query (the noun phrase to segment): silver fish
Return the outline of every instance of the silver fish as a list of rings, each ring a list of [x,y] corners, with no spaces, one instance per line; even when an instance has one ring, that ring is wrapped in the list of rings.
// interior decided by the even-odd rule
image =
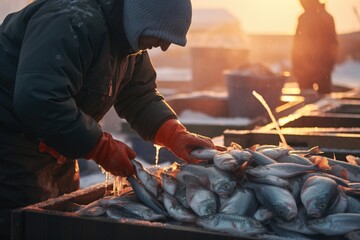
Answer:
[[[287,155],[288,154],[290,150],[289,148],[281,147],[277,147],[275,148],[269,148],[260,150],[256,150],[258,151],[266,156],[267,156],[272,159],[274,159],[274,160]]]
[[[281,228],[291,231],[304,234],[311,235],[316,235],[319,233],[307,227],[307,213],[305,208],[301,207],[298,212],[297,216],[292,220],[289,221],[278,218],[275,221],[276,225],[277,225]]]
[[[356,197],[352,196],[348,196],[347,207],[346,212],[349,213],[360,213],[360,199]]]
[[[213,161],[214,157],[218,152],[216,149],[209,149],[199,148],[197,149],[196,149],[191,152],[191,156],[197,159],[202,160]]]
[[[336,182],[330,178],[318,176],[313,176],[306,180],[302,187],[301,194],[301,200],[303,204],[307,211],[308,216],[319,218],[323,216],[331,205],[333,204],[335,199],[337,199],[339,193]]]
[[[194,175],[199,179],[203,186],[205,186],[217,194],[221,197],[226,197],[230,196],[233,192],[235,188],[236,184],[236,180],[233,174],[219,169],[212,165],[207,165],[205,166],[197,164],[187,164],[182,166],[181,170],[188,172]],[[176,176],[177,180],[179,178]]]
[[[329,236],[343,235],[348,233],[354,231],[360,230],[360,214],[354,213],[340,213],[336,214],[332,214],[320,219],[311,220],[307,222],[308,227],[319,233]]]
[[[162,183],[162,188],[168,193],[172,195],[174,195],[176,191],[177,187],[178,189],[179,184],[177,179],[171,175],[163,172],[164,173],[160,173],[160,175]]]
[[[305,165],[313,165],[313,164],[310,160],[305,157],[299,155],[293,154],[290,154],[283,156],[275,160],[279,163],[295,163]]]
[[[284,178],[288,178],[303,174],[309,172],[317,171],[322,169],[325,170],[331,169],[327,162],[326,158],[321,158],[312,165],[311,166],[299,164],[291,163],[277,163],[246,169],[245,172],[253,176],[260,177],[271,175]]]
[[[223,213],[230,214],[246,216],[252,216],[256,210],[258,206],[258,202],[253,191],[249,189],[242,187],[238,187],[240,188],[236,188],[232,195],[228,198],[220,198],[220,206],[219,213]]]
[[[106,212],[109,217],[116,219],[125,219],[130,218],[143,220],[150,221],[155,221],[166,218],[164,214],[159,214],[150,208],[140,203],[133,202],[129,202],[125,204],[112,205],[108,206]]]
[[[180,203],[178,202],[176,198],[169,194],[165,192],[164,195],[164,205],[166,209],[170,216],[176,220],[183,222],[195,222],[196,216],[196,215],[186,208]]]
[[[332,205],[333,206],[330,206],[327,212],[328,215],[339,213],[343,213],[346,211],[348,203],[348,197],[345,192],[342,188],[338,187],[338,191],[339,193],[337,198]]]
[[[331,173],[339,177],[345,177],[350,181],[353,182],[359,182],[360,180],[360,166],[350,164],[350,163],[343,161],[328,158],[327,157],[328,163],[331,167]],[[316,161],[319,156],[314,156],[310,158],[308,158],[312,161]],[[338,171],[335,171],[337,166],[341,166],[340,167]],[[344,176],[344,172],[347,175],[345,176]]]
[[[254,177],[250,175],[246,177],[248,180],[255,183],[259,183],[268,184],[280,187],[289,189],[290,191],[292,190],[292,186],[288,180],[280,178],[280,177],[269,175],[262,177]]]
[[[253,216],[253,218],[261,222],[264,222],[270,219],[271,219],[275,216],[273,212],[272,212],[266,208],[262,207],[259,207]]]
[[[157,199],[153,194],[146,189],[142,183],[133,176],[130,176],[126,179],[130,182],[131,186],[135,193],[138,198],[147,206],[152,209],[157,213],[159,214],[163,214],[167,215],[166,209],[164,207]]]
[[[239,169],[244,162],[241,162],[237,160],[234,156],[227,152],[218,152],[214,157],[214,165],[218,168],[225,171],[233,172]]]
[[[250,149],[245,150],[248,151],[253,157],[254,162],[259,166],[263,166],[271,164],[278,163],[273,159],[259,152],[250,150]]]
[[[297,205],[294,198],[288,190],[275,186],[263,184],[251,183],[249,182],[245,184],[245,186],[253,189],[255,193],[257,198],[262,205],[270,210],[280,217],[289,220],[293,219],[297,214]]]
[[[142,165],[142,164],[134,159],[131,161],[135,168],[135,172],[137,177],[149,192],[151,192],[154,196],[158,197],[159,195],[159,191],[161,187],[161,179],[147,171]]]
[[[97,217],[104,216],[106,212],[106,209],[103,207],[98,205],[94,205],[92,206],[87,206],[83,208],[80,208],[79,210],[75,212],[75,214],[79,214],[81,216]]]
[[[250,152],[242,150],[234,149],[232,149],[228,151],[231,155],[241,163],[241,165],[246,162],[251,162],[252,156],[252,154]]]
[[[289,154],[292,154],[305,155],[305,156],[310,155],[322,154],[323,152],[318,148],[320,147],[316,146],[309,149],[305,150],[291,150],[290,149]]]
[[[183,177],[186,185],[186,198],[188,203],[191,208],[198,216],[202,216],[216,213],[218,209],[218,198],[215,193],[214,193],[201,185],[200,181],[195,177],[190,175],[187,175]]]
[[[243,216],[226,214],[213,214],[211,215],[204,216],[197,219],[197,224],[207,229],[218,231],[241,237],[246,237],[253,236],[267,232],[267,229],[258,221],[252,218]]]

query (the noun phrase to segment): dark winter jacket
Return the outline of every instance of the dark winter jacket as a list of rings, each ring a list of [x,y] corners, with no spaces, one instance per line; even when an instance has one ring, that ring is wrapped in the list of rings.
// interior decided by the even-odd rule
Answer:
[[[147,52],[133,53],[123,31],[122,20],[122,1],[102,0],[38,0],[19,12],[7,16],[0,28],[0,126],[17,133],[28,135],[44,142],[68,158],[76,158],[85,156],[97,142],[102,133],[98,122],[113,105],[120,118],[125,118],[133,128],[146,140],[152,140],[157,130],[163,122],[170,118],[176,118],[175,114],[157,91],[155,81],[156,75]]]

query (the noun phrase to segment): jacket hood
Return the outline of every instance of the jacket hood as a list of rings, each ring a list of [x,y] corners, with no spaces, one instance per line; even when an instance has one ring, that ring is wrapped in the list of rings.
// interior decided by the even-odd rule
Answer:
[[[190,0],[123,0],[124,4],[123,11],[123,23],[126,36],[129,43],[135,52],[140,51],[138,44],[140,36],[150,36],[157,37],[168,42],[182,46],[185,46],[187,41],[186,36],[191,23],[192,12],[192,8]]]

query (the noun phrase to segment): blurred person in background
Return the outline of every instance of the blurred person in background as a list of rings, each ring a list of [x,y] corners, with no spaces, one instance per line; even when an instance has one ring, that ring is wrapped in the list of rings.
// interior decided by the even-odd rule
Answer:
[[[313,89],[314,84],[316,84],[318,93],[325,94],[331,92],[332,81],[331,76],[337,58],[338,46],[338,42],[333,17],[325,10],[325,3],[323,3],[318,0],[299,0],[304,10],[304,12],[298,17],[298,23],[293,43],[292,58],[292,70],[301,90]]]
[[[157,90],[156,81],[156,73],[150,61],[147,49],[158,46],[165,52],[171,44],[186,46],[186,35],[191,22],[192,10],[190,0],[122,0],[85,0],[81,1],[65,0],[37,0],[20,11],[7,16],[0,27],[0,239],[10,239],[10,218],[12,210],[77,190],[79,186],[79,171],[76,159],[81,158],[93,160],[107,171],[118,176],[129,176],[135,172],[130,160],[136,158],[136,153],[124,143],[113,138],[109,133],[103,132],[98,123],[113,105],[119,117],[126,119],[133,129],[144,139],[167,148],[180,158],[188,162],[196,162],[189,153],[196,148],[215,148],[213,142],[207,137],[191,133],[179,122],[175,113]]]

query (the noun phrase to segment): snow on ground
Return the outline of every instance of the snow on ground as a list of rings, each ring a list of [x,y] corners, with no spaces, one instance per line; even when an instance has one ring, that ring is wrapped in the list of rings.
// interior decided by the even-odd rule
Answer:
[[[333,79],[333,83],[337,85],[342,85],[348,87],[356,88],[360,88],[360,62],[357,62],[349,60],[348,61],[336,66],[334,70],[332,75]]]

